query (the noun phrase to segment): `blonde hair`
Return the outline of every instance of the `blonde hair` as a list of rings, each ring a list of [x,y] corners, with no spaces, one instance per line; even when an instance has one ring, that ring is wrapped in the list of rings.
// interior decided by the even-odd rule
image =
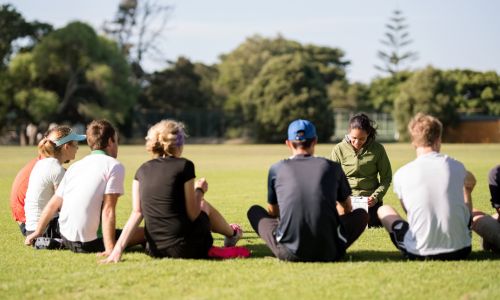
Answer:
[[[56,146],[55,141],[56,141],[70,134],[72,130],[69,126],[63,125],[54,127],[47,132],[42,139],[38,144],[38,151],[41,156],[48,157],[56,157],[60,155],[62,149],[62,145],[58,147]]]
[[[429,147],[433,145],[441,138],[442,132],[442,123],[436,118],[432,116],[421,113],[417,113],[411,120],[408,125],[408,130],[410,134],[412,142],[416,147],[420,146]]]
[[[147,151],[151,152],[155,157],[164,156],[171,156],[177,154],[181,146],[183,146],[186,136],[184,123],[171,120],[162,120],[151,127],[148,131],[146,138],[146,147]]]

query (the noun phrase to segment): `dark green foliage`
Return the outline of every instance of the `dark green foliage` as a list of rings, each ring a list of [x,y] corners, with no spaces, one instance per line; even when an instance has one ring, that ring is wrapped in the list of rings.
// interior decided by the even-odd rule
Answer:
[[[407,71],[401,71],[391,76],[383,77],[378,77],[373,80],[370,84],[369,89],[369,96],[373,109],[380,112],[392,113],[394,109],[394,100],[398,95],[401,84],[405,82],[412,74],[411,72]]]
[[[210,94],[207,93],[207,87],[202,87],[202,77],[196,73],[195,66],[187,59],[183,57],[179,57],[177,61],[168,68],[159,72],[155,72],[147,77],[148,85],[144,90],[145,98],[145,107],[151,108],[170,113],[177,113],[184,110],[203,109],[210,107]]]
[[[24,114],[26,120],[38,122],[43,120],[47,122],[84,122],[96,118],[106,118],[119,125],[124,125],[128,111],[136,101],[137,88],[129,82],[130,68],[115,43],[97,36],[94,30],[88,25],[78,22],[74,22],[47,35],[32,51],[17,55],[9,66],[9,76],[12,87],[11,93],[16,102],[15,109],[19,117]],[[44,105],[35,105],[43,101]]]
[[[219,79],[216,87],[219,93],[226,96],[225,111],[229,114],[228,125],[230,132],[236,132],[235,136],[247,135],[260,141],[281,141],[283,137],[285,128],[290,120],[300,117],[318,121],[323,126],[318,126],[322,132],[321,139],[328,139],[333,128],[331,112],[326,100],[326,85],[338,80],[345,80],[345,67],[350,63],[343,59],[343,52],[338,49],[309,45],[302,45],[297,42],[286,39],[280,36],[274,39],[268,39],[257,35],[249,38],[232,52],[221,57],[221,62],[219,66]]]
[[[299,52],[294,54],[283,55],[270,59],[259,74],[243,94],[243,109],[245,118],[252,126],[252,133],[258,141],[272,142],[285,141],[288,124],[293,120],[299,118],[309,119],[317,126],[319,139],[324,141],[329,139],[333,128],[333,120],[331,110],[329,109],[323,77],[315,64],[311,62],[312,58],[307,54]]]
[[[330,100],[330,105],[333,110],[339,109],[343,110],[352,111],[369,111],[373,110],[372,104],[370,101],[369,93],[370,91],[369,86],[362,83],[358,83],[356,82],[351,84],[346,80],[333,81],[334,82],[328,86],[328,97]]]
[[[468,70],[450,70],[444,72],[444,76],[455,84],[454,97],[455,104],[459,113],[468,115],[473,114],[500,115],[500,78],[496,72],[479,72]]]
[[[40,39],[52,30],[52,26],[46,23],[34,22],[31,23],[26,21],[20,13],[10,4],[5,4],[0,6],[0,70],[4,69],[7,65],[12,54],[18,51],[25,51],[32,48]],[[23,48],[14,46],[15,41],[21,38],[25,38],[24,42],[25,46]]]
[[[454,89],[454,84],[446,79],[442,71],[435,69],[431,67],[427,67],[414,73],[408,80],[401,85],[399,94],[395,101],[395,109],[394,114],[401,140],[407,141],[409,138],[407,130],[407,125],[409,121],[416,113],[421,112],[435,116],[442,122],[445,127],[453,124],[457,121],[458,116],[453,99]]]

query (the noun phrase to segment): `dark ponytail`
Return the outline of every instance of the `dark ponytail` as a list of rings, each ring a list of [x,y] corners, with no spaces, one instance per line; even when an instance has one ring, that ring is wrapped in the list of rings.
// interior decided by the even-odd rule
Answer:
[[[377,133],[375,122],[369,118],[366,114],[362,113],[360,113],[355,115],[350,119],[349,124],[349,130],[355,129],[359,129],[365,131],[368,135],[367,141],[371,141],[375,140]]]

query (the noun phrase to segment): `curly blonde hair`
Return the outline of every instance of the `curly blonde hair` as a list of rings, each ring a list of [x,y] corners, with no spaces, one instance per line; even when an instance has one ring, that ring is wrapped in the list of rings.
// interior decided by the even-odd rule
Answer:
[[[411,120],[408,125],[408,130],[410,134],[412,142],[416,147],[420,146],[429,147],[433,145],[441,138],[442,132],[443,127],[441,122],[436,118],[430,115],[427,115],[423,113],[417,113]]]
[[[64,125],[60,125],[53,128],[46,132],[44,136],[38,144],[38,151],[41,156],[46,157],[56,157],[60,155],[62,149],[61,144],[58,148],[54,142],[70,134],[72,130],[69,126]]]
[[[184,145],[185,138],[187,137],[184,124],[176,121],[167,119],[159,122],[152,126],[148,131],[146,138],[146,147],[147,151],[152,153],[154,157],[167,156],[172,156],[178,153],[180,148]]]

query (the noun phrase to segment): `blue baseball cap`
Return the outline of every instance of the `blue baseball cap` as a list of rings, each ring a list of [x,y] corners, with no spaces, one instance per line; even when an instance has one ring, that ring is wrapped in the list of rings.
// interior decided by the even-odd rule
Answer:
[[[291,122],[288,128],[288,140],[293,141],[303,141],[307,139],[317,138],[315,126],[310,121],[301,119],[298,119],[292,122]]]
[[[81,135],[73,133],[71,133],[57,140],[52,141],[55,143],[56,147],[58,147],[62,145],[71,141],[81,141],[86,140],[86,135]]]

